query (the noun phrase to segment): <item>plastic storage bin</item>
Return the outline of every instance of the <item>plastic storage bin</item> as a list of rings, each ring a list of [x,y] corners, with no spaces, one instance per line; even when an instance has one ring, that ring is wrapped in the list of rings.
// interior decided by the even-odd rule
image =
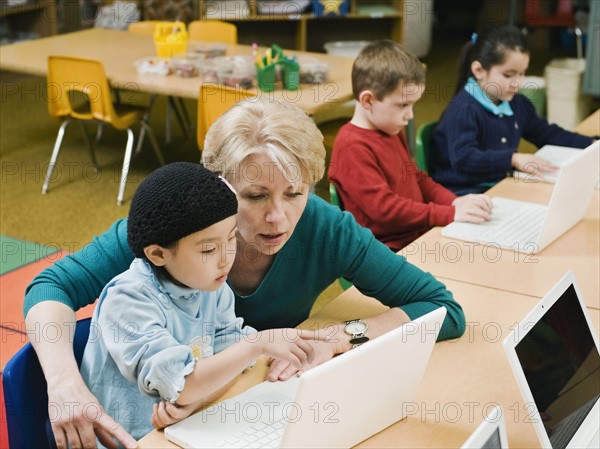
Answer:
[[[328,75],[330,68],[329,64],[312,57],[306,56],[298,56],[300,82],[308,84],[319,84],[327,82]]]
[[[355,59],[363,48],[370,42],[368,41],[336,41],[332,42],[328,42],[323,45],[327,53],[334,56],[338,56],[347,57]]]
[[[162,57],[171,57],[177,54],[186,53],[187,49],[188,34],[186,29],[186,25],[182,22],[161,22],[156,25],[154,35],[154,40],[156,47],[157,56]]]
[[[547,95],[547,115],[549,123],[555,123],[566,129],[571,130],[589,114],[590,106],[590,97],[585,96],[582,91],[582,86],[583,76],[585,69],[585,60],[575,58],[554,59],[545,67],[545,76]]]

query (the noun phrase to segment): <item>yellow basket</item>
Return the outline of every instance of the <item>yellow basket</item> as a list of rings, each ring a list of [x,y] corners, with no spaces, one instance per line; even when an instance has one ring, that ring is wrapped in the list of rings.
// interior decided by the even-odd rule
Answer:
[[[185,23],[181,22],[161,22],[156,25],[154,32],[154,40],[156,47],[157,56],[162,57],[171,57],[177,54],[184,53],[187,51],[187,47],[188,33],[187,34]]]

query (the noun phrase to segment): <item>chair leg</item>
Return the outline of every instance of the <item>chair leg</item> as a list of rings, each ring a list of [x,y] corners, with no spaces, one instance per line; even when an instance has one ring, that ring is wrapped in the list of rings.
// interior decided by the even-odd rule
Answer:
[[[141,151],[143,143],[145,136],[146,129],[143,125],[140,129],[140,131],[137,144],[136,146],[135,155],[138,155]]]
[[[95,142],[95,143],[99,143],[102,137],[103,133],[104,125],[103,123],[99,123],[96,131]]]
[[[152,129],[148,123],[144,121],[141,121],[142,129],[147,131],[148,135],[150,141],[156,156],[161,166],[166,164],[159,145],[157,140]],[[140,131],[140,135],[142,134]]]
[[[42,190],[42,194],[46,194],[48,189],[49,183],[51,179],[52,173],[56,164],[57,159],[67,126],[71,123],[72,119],[66,119],[60,126],[53,150],[48,168]]]
[[[165,142],[168,146],[171,143],[172,125],[173,107],[171,103],[171,97],[168,97],[168,99],[166,107],[166,112],[165,135]]]
[[[168,97],[168,107],[167,111],[169,111],[169,106],[170,104],[170,109],[174,112],[179,125],[182,132],[185,138],[189,137],[188,136],[188,127],[185,122],[184,118],[178,107],[174,97]],[[166,114],[169,120],[173,117]],[[187,111],[184,112],[185,116],[187,116]],[[189,122],[189,117],[187,117],[187,121]]]
[[[138,155],[141,151],[143,143],[145,136],[146,129],[143,125],[140,129],[140,133],[138,138],[138,142],[136,146],[135,154]],[[147,112],[144,116],[143,120],[147,123],[149,122],[151,112],[155,101],[158,96],[155,94],[150,97],[150,99]]]
[[[134,139],[134,134],[131,128],[127,129],[128,136],[124,158],[122,171],[117,201],[117,206],[122,204],[128,173],[131,161]]]
[[[177,97],[177,101],[179,106],[180,111],[181,110],[184,122],[184,126],[186,127],[186,132],[189,131],[189,130],[192,125],[187,109],[185,105],[184,99],[180,97]]]
[[[583,58],[583,53],[582,34],[582,30],[577,26],[574,27],[574,32],[576,36],[576,42],[577,56],[578,60]]]
[[[79,122],[82,133],[87,146],[90,153],[90,156],[95,169],[97,171],[99,170],[99,166],[96,159],[95,155],[95,151],[91,141],[85,127],[84,123],[80,121],[81,122]],[[103,125],[99,125],[99,127],[101,126]]]

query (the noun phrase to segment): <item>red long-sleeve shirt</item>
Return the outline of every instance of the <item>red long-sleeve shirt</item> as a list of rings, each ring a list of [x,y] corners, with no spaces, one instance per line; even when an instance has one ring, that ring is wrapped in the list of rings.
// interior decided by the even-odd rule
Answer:
[[[358,223],[370,229],[378,239],[394,250],[402,248],[434,226],[443,226],[453,221],[455,209],[451,204],[456,197],[452,192],[435,182],[424,172],[419,170],[411,159],[403,133],[391,136],[379,131],[364,129],[349,123],[341,128],[336,138],[328,173],[329,178],[337,188],[343,207],[354,215]]]

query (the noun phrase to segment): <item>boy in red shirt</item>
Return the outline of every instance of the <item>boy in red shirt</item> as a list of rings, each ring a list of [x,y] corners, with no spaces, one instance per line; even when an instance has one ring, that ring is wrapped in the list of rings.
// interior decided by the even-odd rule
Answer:
[[[341,128],[336,138],[328,174],[330,180],[336,187],[345,210],[351,212],[360,224],[370,229],[377,238],[393,250],[398,251],[434,226],[443,226],[455,220],[478,223],[490,220],[492,207],[491,200],[485,195],[467,195],[459,198],[446,188],[435,182],[412,161],[402,130],[413,117],[413,105],[421,98],[425,85],[425,69],[416,57],[391,40],[377,40],[365,47],[354,62],[352,73],[352,83],[354,96],[357,101],[353,117],[350,122]]]

